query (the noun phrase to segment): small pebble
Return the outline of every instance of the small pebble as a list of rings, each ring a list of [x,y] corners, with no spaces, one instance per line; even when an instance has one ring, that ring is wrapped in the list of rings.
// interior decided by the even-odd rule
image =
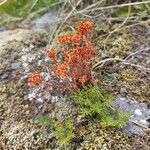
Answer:
[[[7,73],[5,73],[1,75],[0,78],[2,80],[4,80],[8,78],[9,76],[9,74]]]
[[[106,72],[105,75],[109,78],[113,78],[113,79],[117,77],[118,74],[116,73]]]
[[[11,69],[15,70],[16,69],[20,67],[21,63],[12,63],[11,65]]]
[[[143,55],[139,54],[138,54],[134,57],[136,57],[138,61],[144,60],[143,59]]]
[[[34,47],[34,45],[30,45],[30,48],[33,49]]]

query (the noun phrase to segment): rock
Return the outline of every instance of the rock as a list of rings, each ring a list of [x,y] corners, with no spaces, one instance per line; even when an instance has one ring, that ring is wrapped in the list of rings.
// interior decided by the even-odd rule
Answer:
[[[11,65],[11,69],[15,70],[16,69],[20,67],[21,63],[12,63]]]
[[[134,134],[135,135],[144,136],[145,134],[141,128],[137,126],[133,125],[133,123],[129,122],[128,123],[127,121],[126,126],[125,126],[120,130],[123,132],[130,135]]]
[[[0,80],[4,80],[8,78],[9,77],[9,73],[2,73],[0,76]]]
[[[135,58],[139,61],[143,60],[144,58],[145,57],[141,54],[137,54],[136,56],[135,54]]]
[[[130,113],[130,119],[127,123],[127,124],[123,129],[122,127],[122,131],[126,133],[135,134],[140,136],[144,136],[145,134],[141,127],[134,124],[133,122],[138,123],[136,124],[142,125],[148,128],[149,128],[150,123],[147,121],[150,117],[150,109],[148,109],[147,105],[143,103],[139,103],[128,99],[123,97],[118,97],[112,104],[112,106],[113,108],[118,107],[120,108],[121,113]],[[130,121],[131,120],[133,121]]]
[[[103,73],[109,78],[115,79],[118,75],[117,73],[107,72]]]
[[[56,21],[60,20],[59,16],[57,11],[50,11],[52,12],[48,12],[44,14],[44,15],[37,19],[33,21],[33,23],[35,27],[35,28],[39,29],[43,29],[47,28],[53,23],[58,22]]]

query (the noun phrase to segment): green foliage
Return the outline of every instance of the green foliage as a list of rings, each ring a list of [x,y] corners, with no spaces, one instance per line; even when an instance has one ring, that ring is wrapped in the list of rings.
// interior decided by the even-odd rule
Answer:
[[[53,126],[55,131],[55,135],[58,139],[60,143],[63,147],[63,145],[68,145],[70,142],[75,136],[74,132],[73,134],[74,126],[72,119],[67,119],[62,122],[57,121],[53,121]]]
[[[99,90],[98,86],[91,86],[82,90],[77,94],[73,95],[72,97],[76,105],[77,103],[80,107],[80,111],[81,115],[86,116],[91,116],[95,114],[100,118],[102,122],[108,126],[110,126],[121,127],[125,125],[125,122],[128,118],[129,117],[128,114],[123,114],[122,116],[119,112],[118,114],[118,110],[112,111],[112,114],[111,111],[110,107],[112,100],[115,98],[111,95],[113,94],[101,94],[103,93]]]
[[[53,119],[51,119],[47,116],[45,116],[40,114],[40,115],[37,116],[34,122],[42,126],[41,130],[43,137],[46,137],[48,135],[46,127],[52,126],[50,127],[54,128],[54,133],[56,137],[59,141],[62,147],[63,146],[68,145],[70,142],[75,136],[75,134],[73,132],[74,129],[74,125],[72,119],[67,119],[62,122],[58,121],[56,121]]]
[[[20,18],[20,20],[28,16],[28,15],[43,9],[44,8],[49,8],[53,6],[54,4],[58,3],[59,0],[7,0],[7,2],[6,2],[0,6],[0,14],[4,14],[4,13],[9,15],[12,18],[8,21],[4,21],[6,20],[4,18],[0,23],[1,25],[4,22],[10,23],[12,19],[14,20]]]
[[[36,11],[44,7],[49,7],[55,3],[59,1],[57,0],[8,0],[7,2],[3,4],[0,8],[0,13],[6,13],[10,15],[10,16],[17,17],[24,17],[31,13],[32,12]]]
[[[131,7],[131,9],[130,16],[134,16],[137,15],[142,16],[146,16],[150,15],[150,4],[148,3],[144,3],[146,4],[138,4]],[[121,7],[119,8],[118,8],[116,13],[118,17],[126,17],[128,13],[128,7]],[[145,0],[143,1],[147,1],[149,0]]]
[[[117,16],[120,17],[126,17],[128,13],[128,7],[120,7],[122,8],[118,8],[116,14],[117,12]],[[131,15],[131,14],[130,13],[130,15]]]

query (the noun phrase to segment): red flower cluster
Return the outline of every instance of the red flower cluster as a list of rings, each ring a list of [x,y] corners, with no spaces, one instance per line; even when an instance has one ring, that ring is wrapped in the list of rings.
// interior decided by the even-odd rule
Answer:
[[[81,35],[77,33],[76,34],[64,35],[62,35],[58,37],[58,41],[62,44],[70,43],[75,44],[79,43],[81,39]]]
[[[91,43],[89,41],[87,36],[91,30],[93,25],[93,22],[91,21],[83,21],[76,25],[77,32],[78,33],[76,33],[69,35],[62,35],[58,37],[58,41],[62,44],[62,51],[64,55],[64,60],[63,64],[59,65],[58,66],[56,69],[56,74],[59,75],[63,76],[67,76],[71,77],[73,85],[80,86],[80,87],[92,81],[92,74],[91,76],[92,68],[92,61],[95,55],[95,52],[93,48]],[[64,67],[61,66],[63,65]],[[69,46],[68,44],[69,42]],[[65,63],[65,67],[64,65]]]
[[[54,59],[56,58],[56,51],[54,49],[50,49],[47,53],[48,57]]]
[[[61,76],[67,76],[67,67],[65,63],[63,64],[58,65],[57,70],[56,68],[55,74]]]
[[[71,83],[73,87],[80,88],[89,83],[93,83],[92,74],[92,65],[93,59],[95,56],[95,51],[92,45],[89,41],[89,34],[92,29],[93,25],[93,22],[89,20],[85,21],[82,21],[77,24],[76,27],[77,32],[73,34],[65,35],[59,35],[58,40],[61,45],[61,50],[63,54],[63,58],[62,63],[57,63],[56,56],[56,52],[54,49],[50,49],[47,53],[48,57],[53,59],[55,61],[56,65],[54,65],[54,71],[55,75],[60,76],[67,77],[71,78]],[[28,79],[28,83],[31,85],[39,85],[42,81],[40,74],[36,73],[34,73],[30,75]]]
[[[89,20],[85,21],[82,21],[78,24],[76,26],[77,31],[83,35],[87,36],[91,30],[93,26],[93,22]]]
[[[36,86],[41,84],[42,83],[42,79],[39,73],[35,72],[33,73],[29,76],[27,81],[28,85],[32,86]]]

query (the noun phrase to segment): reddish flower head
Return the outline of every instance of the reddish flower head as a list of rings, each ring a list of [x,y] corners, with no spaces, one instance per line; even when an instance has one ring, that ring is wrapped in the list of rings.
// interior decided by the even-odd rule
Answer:
[[[77,24],[76,27],[77,31],[83,35],[87,36],[87,35],[91,30],[93,26],[93,22],[89,20],[85,20],[87,21],[82,21]]]
[[[42,79],[39,73],[35,72],[33,73],[29,76],[27,80],[28,84],[28,85],[33,86],[31,85],[35,86],[40,85],[42,83]]]
[[[65,43],[69,42],[70,38],[70,35],[61,35],[58,37],[58,41],[62,44],[66,44]]]
[[[71,36],[71,41],[69,41],[73,44],[77,44],[80,43],[81,39],[81,35],[77,33]]]
[[[51,58],[55,59],[56,57],[56,51],[54,49],[50,49],[47,53],[48,57]]]
[[[61,64],[57,66],[57,68],[55,72],[56,75],[61,76],[67,76],[67,67],[65,63],[63,64]]]

